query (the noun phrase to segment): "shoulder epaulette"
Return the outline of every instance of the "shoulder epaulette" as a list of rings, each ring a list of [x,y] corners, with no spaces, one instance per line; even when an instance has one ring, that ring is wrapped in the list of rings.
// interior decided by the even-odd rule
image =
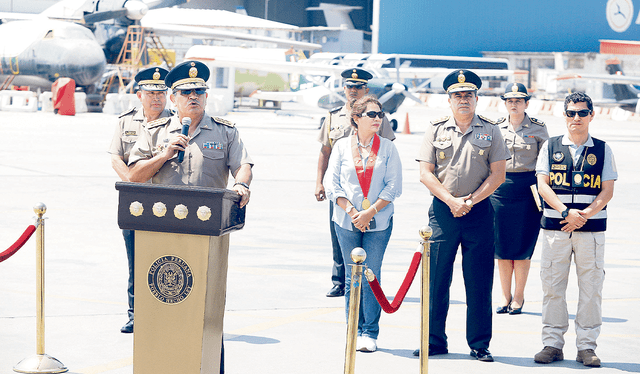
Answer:
[[[442,117],[432,121],[430,122],[434,125],[438,125],[443,123],[449,120],[450,116],[445,116],[443,117]]]
[[[119,118],[120,118],[127,115],[131,114],[135,112],[137,108],[135,107],[133,107],[121,113],[118,117]]]
[[[220,124],[225,125],[229,127],[234,127],[235,125],[234,123],[222,118],[218,117],[212,117],[212,120],[217,123]]]
[[[162,117],[155,120],[148,122],[146,126],[149,128],[157,127],[163,125],[164,125],[170,121],[171,117]]]
[[[329,111],[332,114],[337,112],[341,110],[343,106],[339,106],[339,107],[334,108]]]
[[[497,124],[500,124],[506,121],[506,117],[502,117],[500,118],[494,122]]]
[[[531,122],[540,126],[545,126],[545,123],[535,118],[531,117],[529,117]]]
[[[484,121],[494,125],[498,124],[497,123],[497,122],[481,115],[478,115],[478,117]]]

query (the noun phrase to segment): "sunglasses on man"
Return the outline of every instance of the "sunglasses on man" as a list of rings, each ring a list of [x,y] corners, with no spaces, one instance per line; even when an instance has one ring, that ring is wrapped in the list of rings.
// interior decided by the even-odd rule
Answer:
[[[189,90],[178,90],[181,96],[190,96],[194,91],[196,95],[202,95],[206,93],[206,89],[193,89]]]
[[[566,110],[565,112],[566,116],[572,118],[577,114],[580,116],[578,117],[585,117],[591,114],[592,111],[588,109],[578,110],[580,111]]]
[[[374,118],[377,116],[381,119],[384,117],[384,112],[382,111],[377,112],[375,111],[368,111],[370,112],[363,113],[359,116],[362,117],[366,116],[373,119]]]

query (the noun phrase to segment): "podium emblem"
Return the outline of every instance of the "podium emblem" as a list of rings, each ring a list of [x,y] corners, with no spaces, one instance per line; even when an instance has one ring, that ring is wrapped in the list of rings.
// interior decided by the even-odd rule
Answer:
[[[177,304],[185,300],[189,295],[193,286],[193,275],[190,267],[182,258],[175,256],[164,256],[159,258],[150,266],[148,274],[148,286],[151,293],[156,299],[165,304]]]

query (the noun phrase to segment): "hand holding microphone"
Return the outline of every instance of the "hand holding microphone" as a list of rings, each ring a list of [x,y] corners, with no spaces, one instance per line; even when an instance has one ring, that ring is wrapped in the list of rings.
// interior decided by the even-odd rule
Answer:
[[[191,118],[185,116],[182,120],[182,129],[181,133],[186,136],[188,136],[189,128],[191,124]],[[178,151],[177,160],[178,163],[182,163],[184,156],[185,150],[180,150],[182,151]]]

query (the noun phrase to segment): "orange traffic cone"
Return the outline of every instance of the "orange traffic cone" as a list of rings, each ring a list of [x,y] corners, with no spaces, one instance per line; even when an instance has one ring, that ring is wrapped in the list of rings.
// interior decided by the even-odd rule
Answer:
[[[405,134],[411,134],[410,128],[409,119],[408,113],[406,113],[406,117],[404,129],[402,133]]]

